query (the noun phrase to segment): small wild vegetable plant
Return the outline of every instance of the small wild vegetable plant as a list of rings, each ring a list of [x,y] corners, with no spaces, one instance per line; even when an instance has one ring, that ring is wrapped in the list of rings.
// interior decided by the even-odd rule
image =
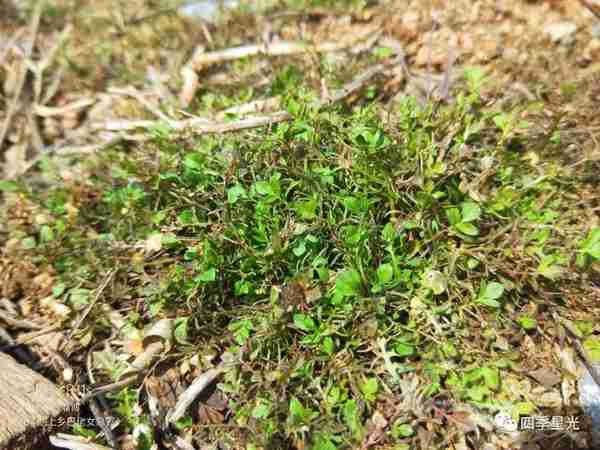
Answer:
[[[104,272],[117,268],[115,279],[102,295],[105,308],[93,308],[81,345],[87,348],[95,338],[105,339],[114,330],[105,310],[137,311],[121,337],[136,340],[147,325],[164,317],[177,317],[173,352],[186,361],[177,373],[203,372],[226,352],[244,355],[223,377],[217,388],[226,406],[212,417],[216,426],[199,427],[203,442],[245,443],[246,448],[303,448],[321,450],[359,448],[380,428],[387,445],[414,445],[427,418],[419,412],[424,403],[443,391],[474,407],[497,410],[501,403],[528,403],[515,389],[504,389],[504,372],[523,350],[493,340],[503,333],[534,333],[545,324],[524,312],[523,306],[561,288],[556,281],[574,282],[592,272],[600,256],[600,229],[574,224],[581,215],[569,207],[579,177],[561,177],[565,165],[514,149],[512,138],[526,139],[527,127],[520,121],[523,111],[488,111],[480,98],[486,74],[475,67],[465,73],[467,87],[449,104],[422,105],[410,97],[385,107],[364,98],[349,107],[316,108],[302,72],[289,65],[280,70],[269,89],[271,95],[280,95],[293,120],[267,128],[235,134],[179,137],[165,127],[155,129],[143,145],[108,151],[88,166],[85,184],[71,179],[40,193],[23,182],[0,182],[0,191],[16,200],[6,231],[14,255],[52,273],[57,282],[50,299],[79,311],[89,306]],[[111,397],[125,428],[142,427],[144,402],[129,388]],[[97,351],[92,361],[95,374],[109,382],[120,377],[128,355]],[[599,348],[592,328],[585,338],[588,351],[597,356]],[[399,401],[411,406],[399,417],[384,416]],[[233,103],[233,99],[207,96],[203,103]],[[184,428],[194,428],[201,419],[191,416]],[[570,254],[577,254],[578,271],[571,267]],[[547,146],[565,145],[548,135]],[[287,297],[293,284],[296,303]],[[438,424],[426,425],[441,435]]]

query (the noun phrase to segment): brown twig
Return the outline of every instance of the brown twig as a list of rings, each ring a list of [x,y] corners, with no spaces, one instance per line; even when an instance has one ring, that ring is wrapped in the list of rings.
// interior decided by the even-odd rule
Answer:
[[[64,44],[67,40],[73,28],[72,24],[67,24],[61,33],[57,41],[40,61],[35,64],[31,69],[34,74],[34,102],[38,104],[41,100],[42,94],[43,76],[45,71],[50,67],[54,60],[58,51]]]
[[[97,100],[94,98],[82,98],[70,103],[60,107],[51,107],[38,104],[34,104],[33,108],[37,116],[44,117],[61,116],[70,113],[77,112],[90,106],[96,103]]]
[[[0,53],[0,66],[4,65],[4,61],[8,54],[15,44],[22,36],[23,32],[24,34],[24,29],[20,28],[22,29],[17,30],[6,44],[2,47],[2,51]]]
[[[206,388],[208,386],[216,380],[223,371],[223,368],[213,368],[198,376],[179,398],[175,406],[168,412],[166,419],[167,424],[171,424],[177,422],[186,412],[188,408],[193,402]]]
[[[586,0],[579,0],[580,3],[597,18],[600,19],[600,10],[596,10],[596,7],[592,5]]]
[[[149,111],[160,119],[168,123],[172,122],[172,119],[170,118],[157,108],[148,101],[142,94],[132,87],[126,88],[109,88],[108,92],[112,94],[122,95],[131,97],[138,101],[142,105]]]
[[[1,320],[10,326],[14,328],[34,330],[40,330],[44,328],[43,326],[28,320],[17,319],[13,317],[4,311],[0,309],[0,320]]]
[[[92,391],[81,398],[80,403],[82,404],[102,394],[113,392],[123,388],[129,386],[134,383],[142,377],[143,372],[139,372],[139,373],[132,375],[121,380],[120,381],[97,387],[95,387]]]
[[[96,423],[102,430],[106,439],[111,446],[112,449],[120,449],[120,446],[111,428],[111,424],[109,420],[107,415],[104,411],[100,406],[98,400],[92,397],[89,401],[89,405],[90,409],[96,420]]]
[[[589,358],[584,348],[581,343],[578,331],[573,329],[571,325],[557,314],[553,314],[555,320],[560,324],[561,324],[571,338],[576,351],[595,383],[600,387],[600,374],[592,362]]]
[[[189,131],[195,134],[224,133],[270,125],[290,120],[293,116],[286,111],[277,111],[271,114],[260,116],[250,116],[234,122],[217,122],[198,117],[179,121],[171,121],[169,125],[173,131]],[[326,107],[342,100],[361,89],[365,84],[377,75],[402,62],[403,58],[399,56],[386,63],[379,64],[370,68],[335,92],[330,97],[317,102],[317,107]],[[121,131],[129,131],[140,128],[149,129],[158,126],[160,122],[149,120],[111,120],[93,124],[92,128],[96,130]]]
[[[292,116],[284,111],[279,111],[269,115],[248,117],[235,122],[212,122],[207,119],[201,118],[196,118],[178,121],[174,121],[169,124],[172,130],[179,131],[190,131],[196,134],[218,133],[222,133],[254,128],[273,124],[289,120]],[[93,124],[93,129],[97,130],[120,131],[128,131],[140,128],[149,129],[159,126],[161,122],[149,120],[110,120],[105,122]]]
[[[11,335],[2,327],[0,325],[0,341],[2,341],[9,344],[15,344],[15,342]]]
[[[95,305],[110,282],[116,272],[116,269],[113,269],[106,275],[103,281],[97,290],[94,298],[85,310],[77,320],[67,338],[68,341],[72,338]]]
[[[326,42],[313,45],[309,45],[299,42],[280,41],[257,45],[248,45],[210,52],[204,52],[204,48],[200,48],[195,51],[190,61],[191,67],[198,72],[208,66],[220,63],[258,55],[273,56],[279,56],[299,54],[312,51],[321,53],[341,50],[349,47],[368,36],[360,36],[352,42]]]
[[[59,325],[53,325],[53,326],[37,331],[29,333],[22,334],[14,339],[14,343],[0,347],[0,352],[5,352],[17,347],[21,345],[32,341],[39,337],[56,331],[62,327]]]
[[[5,343],[9,345],[14,348],[14,352],[18,359],[22,362],[27,362],[33,364],[34,362],[32,358],[25,350],[20,347],[12,337],[4,328],[0,326],[0,343]]]
[[[587,354],[579,339],[569,331],[575,348],[578,354],[595,383],[600,387],[600,374],[591,361],[587,355]]]
[[[259,55],[272,56],[278,56],[300,54],[310,52],[318,53],[341,50],[355,45],[365,38],[370,42],[368,38],[374,35],[379,37],[378,33],[369,32],[356,38],[351,42],[328,42],[312,45],[300,42],[289,42],[285,41],[273,42],[269,41],[258,45],[248,45],[209,52],[205,52],[204,46],[200,46],[195,49],[191,59],[182,69],[181,74],[184,81],[180,96],[180,100],[183,106],[187,106],[195,96],[199,80],[197,73],[210,66],[216,64],[236,60],[241,58]]]
[[[14,316],[18,316],[19,314],[17,308],[16,308],[14,303],[7,298],[6,297],[2,297],[1,299],[0,297],[0,307],[7,311],[10,315]]]
[[[256,100],[229,108],[218,113],[216,117],[221,120],[232,114],[241,114],[239,115],[262,113],[275,110],[280,107],[281,98],[277,96],[271,98]]]
[[[58,433],[58,434],[50,436],[50,443],[54,446],[61,448],[72,450],[110,450],[109,447],[99,445],[88,442],[87,439],[83,438],[79,436],[70,435],[62,433]]]
[[[24,88],[27,74],[28,73],[27,60],[31,57],[36,40],[44,1],[38,1],[34,10],[31,22],[30,40],[26,47],[23,59],[18,76],[16,86],[11,103],[10,102],[2,128],[0,130],[0,150],[2,147],[5,139],[14,116],[18,108],[20,98]]]
[[[403,59],[402,55],[395,58],[388,62],[376,65],[368,69],[352,81],[344,85],[341,89],[334,91],[330,98],[321,102],[320,106],[326,106],[342,100],[361,89],[367,82],[380,73],[381,73],[389,68],[402,63]]]

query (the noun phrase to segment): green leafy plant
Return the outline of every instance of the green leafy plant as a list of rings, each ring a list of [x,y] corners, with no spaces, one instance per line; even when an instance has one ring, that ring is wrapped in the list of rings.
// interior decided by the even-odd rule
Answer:
[[[580,243],[580,252],[577,259],[578,265],[582,266],[590,260],[597,261],[595,260],[600,260],[600,227],[596,227],[590,231],[588,235],[585,240]]]
[[[290,401],[289,406],[289,410],[290,414],[289,418],[291,424],[295,426],[302,425],[307,425],[318,416],[318,412],[308,407],[305,407],[297,398],[293,397]]]
[[[451,388],[455,390],[460,397],[467,399],[476,403],[483,403],[492,396],[494,392],[500,388],[500,376],[499,371],[496,367],[486,366],[473,369],[466,372],[460,376],[454,373],[449,376],[446,382]]]
[[[362,281],[359,273],[355,270],[347,270],[337,275],[332,301],[335,303],[339,303],[349,298],[352,298],[358,296],[362,293]]]
[[[529,315],[525,314],[519,316],[516,320],[519,325],[525,330],[529,331],[530,330],[534,330],[536,329],[538,325],[537,320],[533,317]]]
[[[386,403],[415,389],[415,403],[441,392],[484,408],[514,405],[511,411],[534,411],[535,399],[524,399],[511,387],[521,375],[509,369],[523,357],[515,343],[493,338],[514,333],[516,326],[529,333],[546,328],[522,307],[558,290],[555,281],[564,277],[565,302],[571,302],[571,286],[591,275],[600,256],[600,235],[573,206],[575,194],[589,193],[590,163],[572,165],[562,147],[574,139],[569,132],[556,137],[564,117],[554,125],[528,108],[528,120],[537,121],[533,139],[522,121],[523,107],[490,110],[484,68],[466,69],[465,83],[454,86],[448,102],[424,104],[409,96],[381,105],[388,96],[377,79],[346,104],[323,105],[312,88],[322,82],[333,88],[341,86],[349,76],[327,55],[310,53],[314,71],[306,69],[299,54],[291,67],[272,61],[276,72],[272,85],[199,92],[191,107],[200,115],[213,115],[225,108],[260,99],[261,95],[278,95],[288,120],[261,128],[213,135],[190,133],[160,125],[146,132],[144,142],[108,149],[86,163],[85,181],[53,180],[43,191],[23,181],[0,183],[2,195],[15,203],[2,228],[9,248],[5,257],[25,260],[38,273],[26,274],[54,304],[66,303],[75,315],[89,306],[107,270],[117,271],[82,325],[78,344],[84,349],[114,330],[112,309],[131,314],[121,331],[123,342],[141,340],[141,330],[163,317],[175,318],[172,347],[160,362],[190,376],[220,362],[231,364],[216,386],[230,410],[221,425],[202,427],[203,440],[234,446],[244,441],[247,448],[354,448],[364,444]],[[117,380],[134,356],[117,345],[109,352],[93,351],[92,364],[98,379]],[[386,445],[409,449],[418,443],[418,421],[411,413],[384,426]],[[145,422],[147,404],[132,391],[111,398],[123,418],[123,433]],[[597,355],[593,319],[578,310],[587,352]],[[230,63],[246,77],[259,58]],[[389,58],[389,49],[380,48],[371,59]],[[577,254],[577,270],[564,255]],[[196,427],[192,415],[178,425]],[[370,63],[357,55],[348,65]],[[431,423],[434,439],[441,435],[437,424]],[[241,119],[225,112],[226,121]],[[44,275],[55,284],[46,287]]]
[[[478,204],[471,202],[464,202],[460,210],[457,208],[450,208],[446,210],[447,217],[454,229],[463,235],[470,236],[477,236],[479,233],[478,227],[472,223],[481,217],[481,209]]]
[[[495,282],[482,282],[478,296],[476,300],[480,304],[495,308],[499,308],[501,306],[499,300],[502,296],[504,292],[504,287],[501,283]]]
[[[583,341],[583,346],[592,361],[596,362],[600,362],[600,338],[597,336],[590,336]]]

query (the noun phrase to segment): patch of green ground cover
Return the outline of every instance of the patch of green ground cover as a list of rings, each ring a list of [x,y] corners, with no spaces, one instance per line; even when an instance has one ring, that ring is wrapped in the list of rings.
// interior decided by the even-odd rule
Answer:
[[[285,103],[295,119],[272,128],[221,136],[180,138],[158,127],[150,144],[108,152],[86,168],[87,178],[63,183],[42,192],[6,184],[3,188],[18,191],[21,201],[36,205],[39,220],[9,230],[13,253],[55,268],[62,284],[55,297],[71,304],[90,301],[81,286],[99,284],[98,274],[117,267],[120,293],[111,300],[120,309],[142,298],[145,312],[131,319],[136,328],[162,317],[186,318],[182,341],[174,348],[184,358],[242,350],[244,362],[225,374],[219,387],[228,399],[231,415],[225,427],[194,428],[205,442],[220,438],[239,448],[280,448],[284,445],[315,449],[354,448],[374,433],[377,416],[392,421],[382,428],[387,444],[408,449],[420,427],[429,422],[438,446],[446,437],[444,427],[431,421],[426,401],[439,393],[491,413],[501,410],[530,412],[536,408],[529,398],[507,386],[508,380],[518,378],[522,357],[515,346],[495,346],[497,335],[537,333],[525,306],[545,299],[560,283],[576,283],[598,256],[598,229],[588,230],[575,219],[570,197],[584,181],[573,179],[554,159],[540,160],[524,150],[527,126],[516,113],[484,110],[479,94],[482,73],[468,71],[469,90],[457,96],[455,104],[421,106],[409,97],[384,113],[374,104],[317,111],[309,94],[288,96]],[[301,285],[306,308],[289,303],[286,286]],[[110,331],[99,310],[89,316],[96,319],[91,340]],[[149,419],[128,417],[131,426]],[[407,406],[399,413],[387,403]],[[561,144],[549,142],[548,153]],[[552,296],[558,306],[565,300]],[[409,380],[417,380],[411,391]]]

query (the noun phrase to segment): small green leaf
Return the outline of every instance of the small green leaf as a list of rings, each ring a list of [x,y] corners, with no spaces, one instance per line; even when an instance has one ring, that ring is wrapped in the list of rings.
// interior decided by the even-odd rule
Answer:
[[[334,353],[335,349],[335,344],[333,338],[330,336],[328,336],[323,339],[323,341],[321,345],[321,349],[324,353],[328,355],[332,355]]]
[[[600,226],[591,230],[588,236],[584,241],[581,246],[582,251],[586,254],[590,256],[595,259],[600,259]]]
[[[387,47],[378,47],[374,49],[373,54],[379,59],[384,59],[389,57],[392,55],[393,51],[391,48]]]
[[[318,414],[310,408],[304,407],[300,401],[296,397],[292,397],[290,401],[290,413],[292,421],[298,423],[302,423],[306,424],[315,418]]]
[[[374,401],[379,388],[378,381],[376,378],[367,378],[360,386],[361,391],[365,397],[369,401]]]
[[[336,295],[343,297],[347,297],[359,295],[361,292],[361,281],[360,274],[355,270],[347,270],[338,275],[336,279],[335,290]]]
[[[165,233],[161,235],[161,246],[165,248],[171,249],[175,248],[181,244],[181,242],[174,234],[170,233]]]
[[[37,244],[35,238],[31,237],[25,237],[21,242],[23,249],[27,249],[27,250],[35,248]]]
[[[533,330],[537,328],[537,320],[529,315],[524,314],[524,315],[519,316],[516,321],[524,330]]]
[[[477,268],[480,264],[480,262],[478,259],[470,257],[467,261],[467,265],[468,269],[473,270]]]
[[[493,121],[496,126],[504,132],[505,132],[509,129],[508,128],[512,121],[512,115],[510,114],[504,113],[500,113],[493,117]]]
[[[325,267],[316,267],[315,270],[319,278],[322,282],[327,282],[328,279],[329,281],[329,269]]]
[[[259,181],[255,183],[255,187],[256,191],[257,192],[262,195],[273,195],[274,191],[269,181]]]
[[[427,288],[432,290],[435,295],[439,295],[446,291],[447,287],[447,280],[445,276],[441,272],[434,270],[429,270],[423,275],[422,282],[423,286]]]
[[[477,299],[478,303],[495,308],[498,308],[502,305],[497,301],[502,295],[505,287],[501,284],[496,282],[482,284],[479,295]]]
[[[446,214],[448,218],[450,225],[455,225],[461,222],[461,216],[460,212],[458,208],[448,208],[450,209],[446,209]]]
[[[485,72],[483,68],[476,66],[466,67],[463,72],[464,76],[467,81],[470,91],[478,92],[485,79]]]
[[[356,400],[352,399],[345,402],[343,410],[344,419],[348,427],[356,439],[359,440],[362,438],[363,432],[363,428],[362,428],[359,410]]]
[[[187,342],[188,334],[188,327],[189,317],[179,318],[175,320],[174,326],[174,330],[173,334],[176,341],[181,344],[185,344]]]
[[[184,167],[189,171],[193,171],[200,172],[205,167],[206,157],[201,153],[197,152],[193,152],[185,155],[183,162]]]
[[[392,435],[397,438],[407,438],[413,436],[415,432],[414,431],[413,427],[409,424],[404,423],[406,424],[401,424],[393,427],[392,431]]]
[[[49,242],[53,241],[55,237],[53,229],[49,226],[47,225],[43,225],[40,231],[40,240],[43,242]]]
[[[201,274],[197,277],[198,281],[208,283],[206,282],[211,282],[216,280],[216,276],[217,272],[215,268],[210,268]]]
[[[394,239],[396,235],[396,230],[394,226],[391,222],[388,222],[384,227],[382,231],[382,239],[386,241],[387,242],[392,242]]]
[[[494,308],[499,308],[501,305],[498,301],[487,298],[481,297],[477,298],[477,303]]]
[[[52,289],[52,295],[56,298],[60,297],[65,291],[66,290],[66,286],[65,284],[61,282],[62,283],[57,283]]]
[[[487,298],[493,300],[499,299],[502,295],[504,291],[504,287],[501,283],[495,282],[490,282],[485,286],[484,295]]]
[[[309,200],[297,202],[295,205],[295,209],[302,219],[311,220],[316,218],[316,212],[318,207],[318,203],[317,199],[313,197]]]
[[[477,227],[471,223],[465,222],[460,222],[455,225],[455,226],[458,231],[465,235],[470,236],[476,236],[480,233]]]
[[[445,356],[450,358],[454,358],[458,356],[458,352],[455,346],[455,345],[450,342],[446,342],[442,344],[441,349],[443,353]]]
[[[401,357],[405,357],[410,356],[414,354],[414,346],[404,342],[397,342],[394,346],[394,350],[397,356]]]
[[[316,330],[316,325],[313,319],[305,314],[294,314],[293,319],[295,325],[302,330],[306,332],[311,332]]]
[[[252,284],[249,282],[245,280],[237,280],[234,285],[234,290],[235,294],[239,296],[244,295],[250,294],[252,292],[253,288]]]
[[[77,309],[81,308],[89,303],[89,299],[91,292],[89,289],[81,288],[73,288],[69,293],[69,300],[72,305]]]
[[[385,263],[385,264],[380,265],[377,271],[377,276],[379,283],[383,284],[387,284],[393,280],[394,272],[393,266],[389,263]]]
[[[256,419],[263,419],[269,416],[271,409],[271,405],[269,401],[263,399],[259,399],[257,403],[252,410],[251,416]]]
[[[583,346],[591,360],[596,363],[600,363],[600,337],[593,336],[586,338],[583,342]]]
[[[363,198],[359,198],[351,196],[347,196],[343,198],[342,202],[345,208],[349,211],[356,214],[365,213],[368,209],[368,202]]]
[[[296,116],[300,115],[302,108],[299,102],[292,98],[288,98],[286,105],[287,110],[292,116]]]
[[[293,397],[291,398],[289,408],[291,415],[300,420],[300,422],[303,418],[304,420],[305,410],[302,404],[297,398]]]
[[[75,422],[72,427],[72,430],[74,434],[81,436],[87,439],[92,440],[96,437],[96,433],[94,430],[87,428],[83,426],[79,423]]]
[[[330,438],[324,435],[319,435],[315,440],[315,442],[312,448],[312,450],[337,450],[337,448],[334,443],[330,440]]]
[[[193,421],[192,417],[188,416],[186,416],[176,421],[175,426],[178,430],[184,430],[193,426]]]
[[[537,268],[538,273],[547,278],[551,280],[555,280],[561,277],[565,269],[561,265],[557,264],[558,260],[555,256],[551,255],[546,255],[542,257],[542,258]]]
[[[587,336],[591,334],[592,334],[594,327],[594,322],[592,321],[587,321],[581,320],[575,322],[575,325],[580,332],[582,336]]]
[[[473,202],[465,202],[462,206],[462,222],[471,222],[478,219],[481,214],[481,210],[478,204]]]
[[[183,225],[189,225],[193,224],[196,220],[195,212],[191,209],[186,209],[179,214],[178,218],[179,222]]]
[[[306,253],[306,244],[304,240],[301,240],[298,245],[293,248],[293,252],[298,258]]]
[[[236,341],[239,345],[243,345],[247,340],[250,336],[251,332],[253,329],[253,322],[247,319],[246,319],[233,322],[229,324],[228,329],[233,332]]]
[[[18,189],[18,185],[14,181],[6,180],[0,180],[0,192],[16,192]]]
[[[485,382],[486,386],[491,389],[496,390],[499,388],[500,384],[499,370],[495,368],[491,367],[485,367],[481,369],[481,374]]]
[[[237,184],[227,190],[227,198],[229,203],[235,203],[241,198],[242,198],[246,197],[247,193],[245,189],[242,185],[238,184]]]

